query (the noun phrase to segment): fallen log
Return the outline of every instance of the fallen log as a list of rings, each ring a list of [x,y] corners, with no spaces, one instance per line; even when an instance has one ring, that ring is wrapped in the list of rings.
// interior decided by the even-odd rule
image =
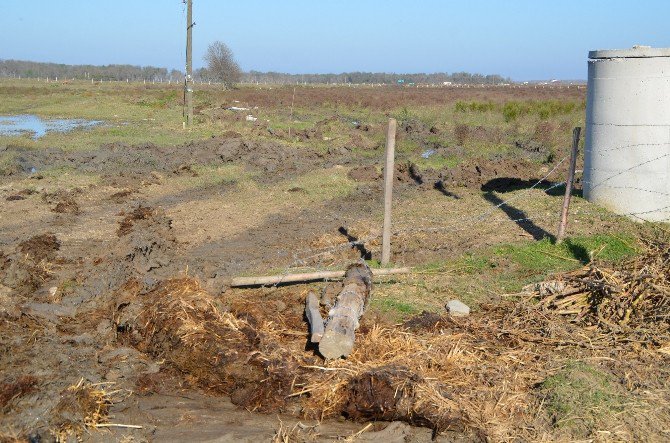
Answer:
[[[310,340],[313,343],[319,343],[324,334],[324,321],[320,314],[319,301],[315,293],[310,291],[307,296],[306,301],[305,314],[310,326],[311,337]]]
[[[372,284],[372,273],[366,264],[355,264],[348,268],[345,274],[342,289],[338,295],[335,305],[330,311],[324,334],[319,343],[319,352],[325,359],[336,359],[342,357],[346,357],[352,352],[355,338],[355,331],[359,325],[359,319],[367,307]]]
[[[321,271],[319,272],[305,273],[256,277],[237,277],[232,279],[230,286],[232,287],[263,286],[290,283],[314,281],[328,279],[337,279],[345,277],[345,271]],[[372,276],[385,276],[399,274],[406,274],[412,272],[412,268],[393,268],[389,269],[375,269]]]

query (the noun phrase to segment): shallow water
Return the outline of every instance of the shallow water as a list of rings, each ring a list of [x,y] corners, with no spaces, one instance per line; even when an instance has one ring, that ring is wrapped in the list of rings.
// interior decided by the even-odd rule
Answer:
[[[102,121],[78,119],[43,119],[35,115],[27,115],[22,115],[0,116],[0,135],[9,136],[20,136],[26,134],[33,134],[32,139],[37,139],[45,135],[49,132],[68,132],[77,129],[82,129],[94,127],[102,123]]]

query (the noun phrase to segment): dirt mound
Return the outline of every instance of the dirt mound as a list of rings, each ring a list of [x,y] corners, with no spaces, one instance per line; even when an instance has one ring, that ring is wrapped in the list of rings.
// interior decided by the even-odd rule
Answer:
[[[61,245],[56,236],[52,233],[44,233],[33,237],[20,243],[16,249],[22,253],[30,256],[38,261],[43,259],[45,260],[52,261],[56,258],[56,254]]]
[[[80,213],[80,208],[78,204],[75,199],[71,197],[67,197],[57,203],[55,207],[52,210],[52,212],[76,215]]]
[[[135,344],[139,350],[148,353],[157,359],[164,359],[179,370],[189,374],[196,383],[207,390],[230,395],[233,403],[251,410],[275,411],[282,410],[294,383],[300,380],[297,360],[279,344],[279,332],[248,313],[232,314],[216,299],[201,289],[198,283],[191,279],[170,280],[143,297],[144,308],[136,326],[142,338]]]
[[[403,323],[403,327],[413,332],[430,331],[434,330],[442,324],[446,323],[447,321],[443,316],[433,312],[423,311],[422,313],[410,319]]]
[[[128,216],[121,221],[117,233],[121,238],[114,252],[115,258],[122,258],[121,265],[129,267],[132,271],[128,277],[136,277],[145,276],[152,271],[155,273],[166,269],[176,257],[178,248],[177,242],[172,229],[172,220],[165,215],[164,211],[140,205]]]
[[[406,137],[413,140],[423,141],[426,137],[438,132],[437,128],[427,125],[421,120],[414,118],[406,119],[400,122],[399,127],[398,134],[401,139]]]
[[[138,207],[133,210],[130,214],[126,215],[124,219],[119,223],[119,227],[116,234],[120,237],[127,235],[131,232],[136,221],[141,220],[146,220],[152,217],[157,214],[156,210],[150,207],[145,207],[140,204]]]
[[[527,188],[533,185],[552,168],[549,164],[544,166],[533,162],[515,159],[511,160],[506,159],[492,160],[474,159],[476,160],[467,160],[453,167],[446,167],[439,170],[428,168],[422,170],[414,164],[410,164],[406,171],[407,180],[411,179],[418,183],[431,188],[437,188],[447,192],[451,189],[458,188],[477,188],[487,192],[493,191],[504,192]],[[553,179],[563,176],[560,170],[554,173]]]
[[[95,428],[99,423],[106,423],[110,408],[114,403],[111,394],[104,389],[104,384],[94,385],[85,382],[82,378],[79,383],[69,387],[61,393],[61,397],[59,401],[50,413],[51,434],[59,441],[70,441],[70,437],[81,440],[86,428]]]
[[[60,248],[60,243],[53,233],[45,233],[33,237],[18,244],[12,254],[0,254],[0,268],[3,272],[0,276],[0,284],[14,290],[20,295],[29,295],[44,284],[51,276],[52,263],[57,257],[57,252]]]
[[[438,434],[447,429],[462,431],[462,417],[458,405],[449,399],[447,394],[443,393],[438,385],[427,381],[406,367],[400,366],[384,366],[379,368],[375,368],[351,379],[348,386],[348,397],[345,402],[343,412],[346,417],[358,421],[402,421],[420,426],[430,427]]]
[[[134,193],[135,191],[127,189],[112,194],[109,198],[111,200],[115,202],[116,203],[123,203],[127,198],[128,197]]]
[[[356,181],[364,182],[375,181],[380,180],[382,177],[381,173],[378,172],[376,167],[371,165],[353,168],[348,172],[348,177]]]
[[[7,407],[9,403],[35,390],[37,383],[37,379],[33,376],[20,376],[15,379],[6,380],[0,383],[0,411],[3,411]]]
[[[132,145],[121,143],[103,144],[97,150],[71,152],[53,148],[42,150],[27,150],[16,147],[7,148],[17,164],[17,171],[39,170],[62,167],[67,168],[75,164],[80,172],[98,173],[109,177],[111,182],[136,181],[146,180],[147,171],[155,170],[160,173],[193,174],[192,164],[213,165],[235,162],[266,172],[282,175],[306,171],[323,162],[323,154],[309,148],[299,148],[268,140],[245,141],[233,134],[188,143],[184,145],[161,147],[151,143]],[[49,203],[57,203],[63,195],[52,195],[48,196]]]

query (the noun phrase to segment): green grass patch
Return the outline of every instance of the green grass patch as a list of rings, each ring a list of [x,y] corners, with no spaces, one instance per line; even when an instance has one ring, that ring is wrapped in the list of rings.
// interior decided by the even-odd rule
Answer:
[[[420,157],[415,160],[414,163],[421,168],[441,169],[446,168],[454,168],[460,163],[461,159],[455,156],[444,156],[435,154],[427,158]]]
[[[389,297],[376,298],[372,296],[370,303],[372,308],[387,314],[389,314],[396,319],[402,319],[418,313],[422,310],[417,305]]]
[[[344,168],[333,168],[326,170],[321,170],[313,171],[300,177],[283,184],[287,191],[293,192],[297,194],[302,193],[314,201],[320,201],[344,197],[352,193],[356,187],[356,183],[348,177]]]
[[[609,234],[602,234],[593,236],[571,238],[558,245],[547,239],[527,244],[515,245],[504,245],[495,249],[495,255],[505,256],[526,270],[534,271],[555,272],[570,269],[580,265],[587,264],[595,258],[606,261],[617,261],[633,255],[637,252],[635,241],[628,237]]]
[[[550,416],[554,426],[568,432],[573,437],[586,437],[592,434],[597,428],[598,423],[604,418],[611,416],[623,410],[617,393],[615,384],[611,381],[609,375],[592,366],[580,361],[570,361],[561,371],[542,382],[539,387],[541,393],[545,399],[545,409]]]

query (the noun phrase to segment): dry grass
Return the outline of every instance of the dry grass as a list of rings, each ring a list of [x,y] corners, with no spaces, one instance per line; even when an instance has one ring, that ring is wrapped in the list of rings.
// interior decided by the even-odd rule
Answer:
[[[78,383],[69,387],[63,392],[60,400],[52,412],[51,428],[51,434],[57,442],[68,442],[72,436],[79,440],[88,430],[102,426],[108,422],[109,408],[115,403],[121,402],[124,397],[122,391],[111,391],[106,388],[110,385],[106,383],[91,384],[82,378]]]
[[[290,413],[318,419],[342,416],[358,421],[400,421],[432,428],[437,433],[449,430],[465,433],[473,438],[493,441],[550,439],[567,430],[552,422],[546,398],[581,398],[568,392],[558,396],[538,386],[553,386],[548,380],[560,380],[561,371],[573,361],[590,362],[588,367],[614,383],[608,402],[588,408],[598,410],[580,430],[589,436],[616,425],[616,437],[638,438],[641,434],[635,421],[646,420],[645,434],[660,437],[670,414],[665,382],[667,357],[649,332],[648,316],[635,310],[619,317],[635,332],[617,340],[591,324],[574,322],[543,304],[520,300],[480,306],[480,311],[466,318],[453,318],[427,313],[402,326],[389,327],[362,322],[354,352],[346,360],[324,361],[305,346],[307,335],[301,309],[287,308],[304,303],[304,295],[294,289],[279,289],[266,299],[262,290],[225,293],[224,299],[213,297],[190,278],[167,281],[150,293],[137,298],[144,304],[135,326],[142,338],[135,346],[184,373],[193,384],[212,392],[230,395],[233,402],[250,410]],[[641,307],[649,305],[654,316],[664,315],[658,309],[665,306],[665,293],[656,291],[640,299],[640,288],[653,288],[667,281],[667,244],[653,243],[646,254],[609,271],[626,290],[609,291]],[[293,432],[288,428],[276,434],[280,442]],[[624,394],[627,407],[622,410],[617,399]],[[287,307],[279,313],[275,306],[282,299]],[[570,420],[583,420],[578,411],[569,416]],[[657,323],[663,332],[666,322]],[[326,245],[336,240],[324,238]],[[625,410],[625,421],[619,416]]]

